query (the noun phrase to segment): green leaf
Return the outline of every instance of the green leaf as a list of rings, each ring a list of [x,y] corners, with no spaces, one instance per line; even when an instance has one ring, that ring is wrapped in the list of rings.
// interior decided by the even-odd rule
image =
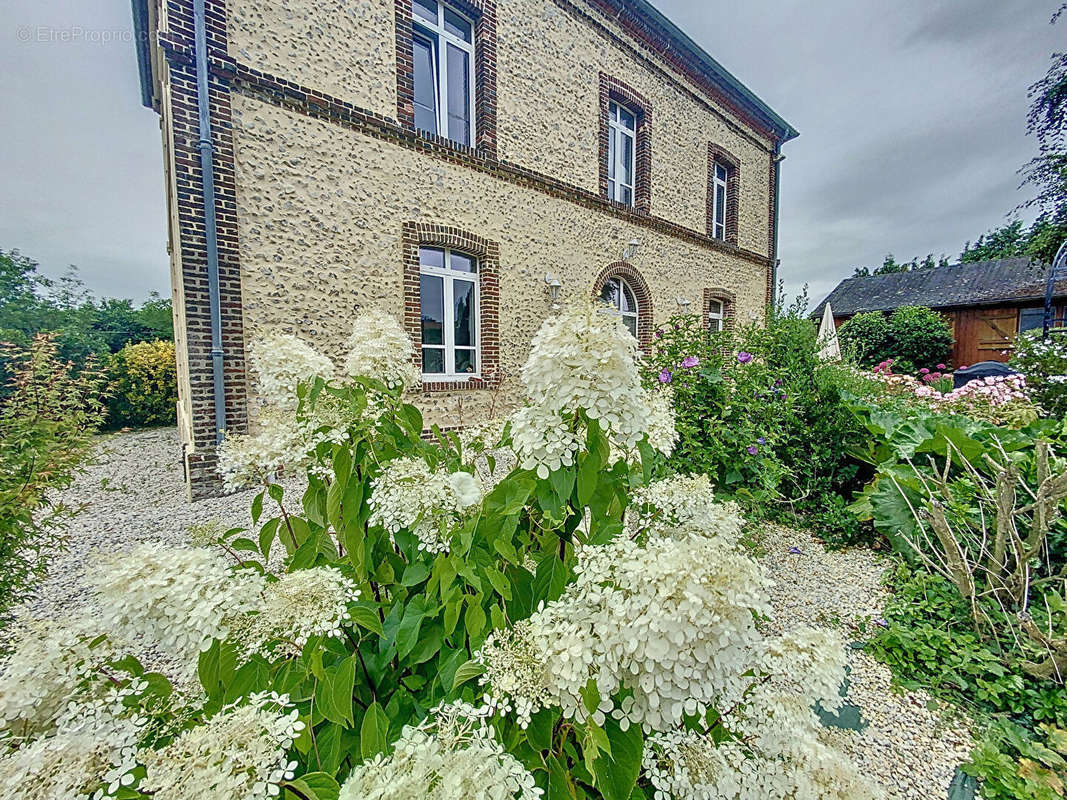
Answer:
[[[325,678],[319,685],[319,689],[316,693],[316,708],[320,710],[325,718],[337,724],[350,726],[354,724],[352,699],[356,666],[356,656],[352,655],[335,665],[326,669]]]
[[[598,452],[588,452],[582,462],[577,475],[577,497],[580,506],[587,506],[597,487],[600,471],[603,466]]]
[[[260,549],[256,543],[245,537],[239,537],[234,539],[230,542],[230,546],[233,550],[237,551],[252,552],[259,553]]]
[[[536,750],[543,751],[551,749],[554,726],[559,714],[557,710],[550,708],[543,708],[531,716],[526,732],[528,742]]]
[[[261,529],[259,533],[259,547],[260,551],[263,555],[264,559],[268,559],[272,545],[276,536],[279,519],[275,518],[267,522]]]
[[[413,650],[418,642],[419,634],[425,614],[422,604],[414,601],[406,607],[398,629],[396,638],[398,654],[402,659]]]
[[[285,783],[286,787],[292,787],[309,800],[338,800],[340,788],[336,780],[331,776],[322,772],[310,772]],[[298,797],[294,793],[292,797]]]
[[[253,500],[251,507],[251,515],[253,524],[257,524],[262,514],[264,497],[264,493],[260,491]]]
[[[575,483],[575,472],[570,468],[561,468],[551,473],[549,477],[549,482],[553,491],[560,502],[564,504],[570,499]]]
[[[351,607],[350,612],[351,618],[354,623],[380,636],[384,636],[384,632],[379,615],[376,612],[374,608],[368,605],[358,604]]]
[[[375,700],[367,710],[363,718],[360,730],[360,741],[361,753],[364,760],[368,759],[379,753],[384,752],[388,745],[388,731],[389,723],[388,718],[379,703]]]
[[[414,586],[426,580],[430,574],[430,567],[423,562],[415,562],[408,565],[404,571],[401,584],[406,587]]]
[[[510,582],[502,573],[495,569],[489,569],[486,573],[489,581],[495,590],[503,597],[506,602],[512,600],[512,594]]]
[[[453,690],[457,688],[464,683],[484,673],[484,669],[482,665],[472,660],[468,660],[457,669],[452,682]]]
[[[465,628],[468,636],[474,639],[484,630],[486,621],[486,615],[480,604],[480,599],[467,595],[467,611],[465,617]]]
[[[565,765],[557,756],[553,755],[548,758],[549,778],[547,800],[575,800],[576,796]]]
[[[637,781],[642,761],[644,739],[640,726],[631,725],[624,732],[614,719],[608,718],[605,723],[604,728],[611,746],[610,755],[603,753],[594,760],[593,770],[597,785],[606,800],[629,800]]]
[[[535,606],[538,601],[549,602],[558,599],[562,593],[570,574],[570,572],[555,552],[548,552],[538,564],[533,587]]]

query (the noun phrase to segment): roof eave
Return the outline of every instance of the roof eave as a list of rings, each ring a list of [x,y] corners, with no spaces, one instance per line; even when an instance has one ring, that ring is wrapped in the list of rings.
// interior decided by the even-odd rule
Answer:
[[[148,0],[132,0],[132,11],[134,31],[134,40],[137,58],[142,100],[143,105],[148,108],[154,108],[154,97],[149,32]]]
[[[799,132],[759,98],[676,25],[647,0],[624,0],[635,6],[648,16],[673,40],[692,52],[701,68],[713,82],[720,86],[734,99],[766,123],[779,138],[779,143],[784,143],[799,136]]]

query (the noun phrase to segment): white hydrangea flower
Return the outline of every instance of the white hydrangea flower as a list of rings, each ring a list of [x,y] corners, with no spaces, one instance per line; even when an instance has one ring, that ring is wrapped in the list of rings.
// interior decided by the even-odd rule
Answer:
[[[644,401],[647,418],[648,440],[650,446],[668,458],[673,452],[679,437],[676,427],[673,392],[668,386],[657,389],[649,390],[644,393]]]
[[[295,410],[298,403],[297,389],[299,384],[321,377],[327,380],[333,377],[334,365],[328,357],[320,353],[299,337],[287,334],[273,334],[261,339],[255,339],[251,345],[249,354],[251,365],[257,375],[262,396],[270,403],[279,407]]]
[[[225,491],[233,491],[259,485],[280,472],[306,466],[316,443],[312,427],[292,410],[279,407],[267,407],[260,411],[256,421],[258,430],[250,434],[227,434],[218,450],[218,472],[222,476]]]
[[[357,316],[348,342],[349,352],[345,364],[345,372],[352,377],[363,376],[379,380],[391,389],[400,388],[407,390],[421,383],[421,374],[415,366],[415,350],[411,339],[393,316],[377,309],[366,309]]]
[[[735,741],[714,742],[710,736],[693,731],[677,730],[654,734],[646,740],[642,770],[654,788],[654,800],[767,800],[771,798],[796,798],[800,800],[877,800],[884,796],[881,789],[863,777],[841,752],[824,744],[810,730],[803,756],[767,753]]]
[[[288,759],[288,751],[304,726],[296,708],[288,713],[284,710],[289,704],[287,695],[253,695],[245,705],[227,707],[201,724],[188,729],[162,748],[142,750],[139,757],[147,772],[139,788],[153,794],[155,800],[257,800],[279,796],[281,783],[293,778],[296,762]]]
[[[482,501],[482,486],[475,476],[462,472],[451,475],[440,471],[434,473],[423,460],[416,458],[400,458],[387,463],[382,473],[371,482],[372,491],[368,503],[372,510],[369,522],[373,525],[380,525],[393,535],[406,528],[419,539],[419,548],[431,553],[448,552],[448,530],[462,511]]]
[[[839,632],[803,626],[776,637],[766,638],[759,667],[762,672],[773,677],[774,685],[801,698],[804,704],[809,707],[817,702],[830,711],[836,711],[842,703],[840,688],[846,676],[844,641]]]
[[[551,704],[581,722],[587,714],[581,694],[590,678],[596,681],[601,703],[592,716],[599,722],[609,713],[624,725],[639,724],[646,730],[666,730],[681,723],[683,718],[734,701],[748,684],[741,674],[750,668],[760,636],[753,615],[769,613],[766,578],[754,561],[734,551],[726,539],[690,533],[673,538],[651,538],[643,545],[624,537],[607,545],[581,548],[576,579],[558,601],[550,603],[512,631],[491,634],[478,656],[486,671],[481,680],[498,706],[514,708],[522,725],[539,708]],[[623,687],[633,692],[616,707],[613,698]]]
[[[739,507],[734,502],[722,503],[716,502],[713,485],[706,474],[673,476],[634,490],[631,494],[631,503],[627,516],[627,524],[631,531],[658,536],[667,535],[676,530],[692,529],[711,532],[733,543],[739,539],[744,523]]]
[[[226,638],[232,617],[258,609],[264,578],[247,570],[233,572],[217,553],[209,549],[177,547],[147,542],[128,552],[109,556],[86,577],[97,593],[101,609],[100,626],[123,638],[142,638],[181,660],[190,669],[194,667],[199,653],[210,645],[212,640]]]
[[[551,471],[572,464],[580,442],[572,417],[580,409],[597,421],[610,439],[622,449],[631,449],[648,431],[648,414],[635,360],[637,343],[617,315],[606,313],[591,301],[585,300],[568,307],[556,317],[546,320],[533,338],[530,357],[521,371],[531,405],[512,417],[513,443],[523,469],[536,469],[540,477],[546,478]]]
[[[234,623],[235,630],[233,636],[241,642],[249,652],[298,654],[311,636],[343,637],[342,626],[350,621],[349,604],[358,600],[360,593],[354,582],[333,567],[315,567],[284,574],[277,580],[266,584],[257,613]]]
[[[498,742],[486,720],[490,710],[461,703],[455,703],[436,708],[428,720],[417,726],[406,726],[390,756],[379,755],[354,769],[342,787],[339,800],[509,800],[537,800],[544,792],[535,785],[533,775]]]
[[[74,609],[64,618],[56,620],[20,620],[15,626],[9,644],[9,653],[0,663],[0,733],[21,736],[35,735],[52,730],[69,702],[79,691],[86,680],[91,678],[104,664],[117,656],[113,647],[98,635],[98,628],[92,626],[93,611],[84,609]]]
[[[0,758],[0,796],[22,800],[54,800],[92,797],[96,800],[112,797],[119,788],[134,783],[133,771],[137,764],[133,756],[138,733],[137,721],[100,714],[81,713],[81,724],[61,727],[55,734],[35,739]]]

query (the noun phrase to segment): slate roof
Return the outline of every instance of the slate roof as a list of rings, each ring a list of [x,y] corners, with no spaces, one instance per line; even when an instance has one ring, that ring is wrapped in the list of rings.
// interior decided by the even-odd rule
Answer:
[[[824,305],[829,302],[835,317],[870,311],[890,311],[904,305],[921,305],[933,308],[951,308],[1044,300],[1049,269],[1048,265],[1023,257],[953,265],[909,272],[850,278],[844,280],[811,312],[814,318],[822,317]],[[1056,297],[1067,297],[1067,282],[1062,282],[1057,286]]]

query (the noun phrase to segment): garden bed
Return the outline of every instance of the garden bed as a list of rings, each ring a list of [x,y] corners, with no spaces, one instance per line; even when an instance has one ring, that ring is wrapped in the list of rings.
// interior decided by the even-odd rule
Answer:
[[[184,544],[198,528],[210,523],[223,529],[249,526],[252,491],[191,503],[186,500],[178,458],[180,449],[174,428],[102,436],[97,441],[94,461],[63,496],[64,502],[85,507],[70,526],[69,550],[57,558],[31,604],[33,612],[46,614],[78,601],[85,590],[79,572],[94,550],[123,551],[147,540]],[[944,800],[956,766],[965,759],[973,744],[966,722],[922,692],[900,693],[892,688],[889,670],[858,649],[849,653],[851,674],[847,702],[859,706],[865,726],[862,732],[834,729],[830,735],[853,756],[866,775],[883,785],[892,800]],[[771,598],[778,626],[786,630],[801,624],[841,629],[848,641],[862,640],[879,621],[886,595],[880,581],[887,562],[884,557],[866,550],[827,551],[809,534],[778,525],[759,525],[754,547],[776,583]]]

